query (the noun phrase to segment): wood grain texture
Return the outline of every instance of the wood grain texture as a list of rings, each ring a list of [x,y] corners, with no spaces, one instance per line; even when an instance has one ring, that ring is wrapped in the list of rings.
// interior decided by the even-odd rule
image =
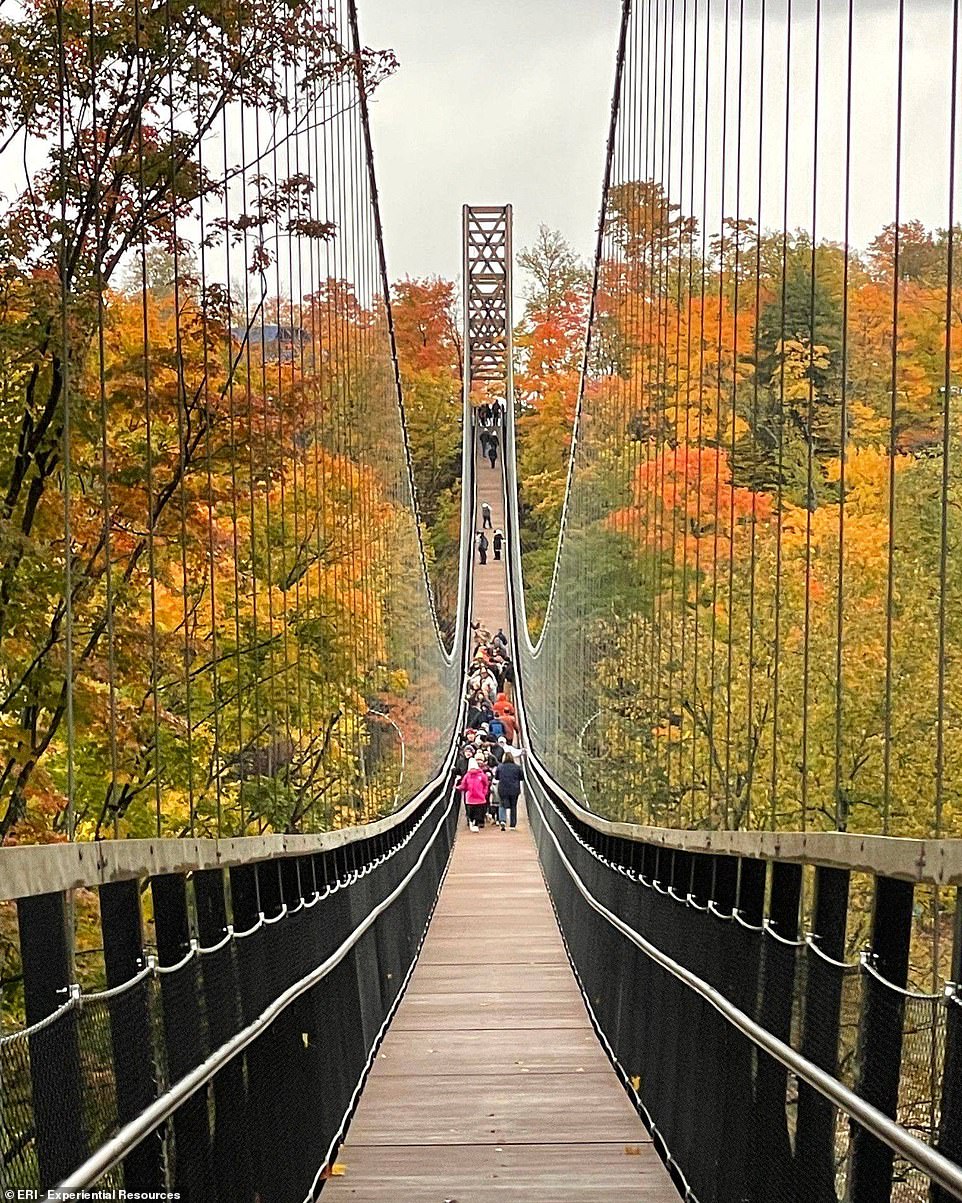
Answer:
[[[645,1144],[612,1144],[447,1146],[431,1148],[397,1148],[390,1151],[392,1173],[389,1179],[383,1176],[385,1149],[359,1147],[342,1150],[341,1161],[342,1176],[331,1179],[325,1191],[340,1200],[351,1200],[355,1203],[526,1203],[618,1203],[623,1200],[636,1200],[645,1203],[678,1203],[679,1198],[659,1161]]]
[[[376,1072],[381,1076],[409,1075],[413,1065],[419,1073],[470,1079],[478,1075],[504,1076],[522,1073],[561,1073],[576,1075],[610,1071],[609,1063],[594,1033],[581,1028],[562,1029],[546,1027],[538,1029],[505,1027],[497,1029],[436,1031],[390,1031],[379,1053]]]
[[[373,1074],[365,1089],[367,1107],[360,1109],[352,1125],[351,1144],[389,1146],[428,1146],[440,1144],[645,1142],[649,1140],[625,1094],[612,1079],[610,1069],[597,1073],[577,1075],[577,1089],[565,1098],[565,1079],[561,1075],[536,1073],[507,1077],[485,1075],[470,1083],[453,1077],[419,1074],[386,1078]]]
[[[499,990],[486,992],[426,994],[420,993],[409,998],[402,1014],[395,1018],[394,1025],[400,1030],[439,1030],[442,1025],[451,1030],[469,1031],[481,1028],[496,1029],[510,1026],[516,1028],[540,1028],[546,1024],[552,1028],[584,1028],[581,997],[576,990],[529,992],[515,994]]]

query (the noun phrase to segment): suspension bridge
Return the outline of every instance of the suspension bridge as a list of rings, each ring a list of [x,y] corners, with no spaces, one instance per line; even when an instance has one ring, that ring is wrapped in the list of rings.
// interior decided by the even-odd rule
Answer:
[[[577,365],[557,358],[582,286],[565,262],[548,265],[537,329],[516,340],[512,206],[464,205],[458,385],[459,465],[443,516],[419,508],[419,392],[405,385],[387,267],[367,104],[397,64],[362,41],[355,4],[69,5],[57,0],[3,15],[0,162],[24,176],[0,202],[0,837],[0,1188],[7,1199],[144,1198],[260,1203],[362,1200],[936,1203],[962,1198],[962,703],[956,174],[959,4],[780,5],[770,0],[623,0],[599,223]],[[476,645],[498,628],[507,633],[525,784],[519,830],[467,830],[455,782]],[[532,463],[561,482],[556,534],[540,561]],[[884,181],[893,221],[861,251],[853,223]],[[914,88],[927,97],[926,172],[914,172],[907,114]],[[478,406],[503,402],[497,456],[482,455]],[[482,502],[505,553],[477,562]],[[547,456],[533,431],[554,404],[562,412]],[[865,49],[891,89],[864,98]],[[870,134],[877,168],[866,184],[856,153]],[[931,50],[923,74],[910,51],[923,35]],[[916,200],[939,220],[909,220]]]

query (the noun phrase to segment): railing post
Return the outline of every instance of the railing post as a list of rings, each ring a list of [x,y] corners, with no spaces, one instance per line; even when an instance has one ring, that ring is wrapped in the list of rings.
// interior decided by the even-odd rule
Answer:
[[[290,1098],[316,1099],[326,1086],[318,1049],[322,1037],[310,991],[292,1004],[275,1022],[271,1045],[279,1078],[277,1093],[277,1125],[273,1137],[275,1156],[280,1151],[285,1159],[283,1173],[276,1173],[263,1202],[303,1197],[325,1154],[315,1110],[307,1107],[289,1107]],[[308,858],[286,857],[279,862],[283,901],[291,911],[313,894],[313,871]],[[299,978],[316,966],[316,960],[306,937],[284,944],[291,958],[293,975]],[[301,924],[308,918],[304,913],[285,918],[283,924]]]
[[[832,1104],[803,1081],[799,1085],[795,1162],[801,1197],[810,1203],[836,1203],[836,1112]],[[810,949],[806,953],[806,977],[801,1044],[801,1054],[834,1076],[838,1072],[843,972]],[[812,934],[821,953],[835,961],[844,961],[850,875],[847,870],[818,866],[815,871]]]
[[[735,856],[722,855],[714,858],[714,871],[712,887],[712,896],[716,909],[726,915],[731,914],[737,904],[738,892],[739,862]]]
[[[753,1114],[752,1048],[744,1037],[733,1033],[726,1049],[726,1104],[721,1137],[717,1198],[724,1201],[745,1199],[751,1179],[750,1164],[755,1152],[755,1135],[746,1119]],[[745,929],[733,918],[730,928],[729,957],[722,989],[735,1005],[754,1018],[757,1006],[759,971],[759,933]],[[754,926],[760,925],[763,919],[767,862],[745,857],[740,859],[737,898],[737,908],[744,923]]]
[[[77,1013],[76,1009],[53,1025],[29,1038],[30,1068],[40,1189],[53,1187],[86,1157],[87,1143],[83,1120],[83,1097]],[[72,953],[67,896],[63,893],[46,893],[18,900],[17,911],[24,987],[25,1017],[28,1026],[46,1018],[66,1002],[72,978]]]
[[[280,1097],[288,1067],[284,1058],[285,1038],[291,1018],[288,1012],[278,1017],[249,1047],[246,1054],[248,1087],[252,1105],[250,1113],[254,1128],[252,1144],[256,1151],[258,1203],[272,1203],[283,1195],[291,1170],[289,1151],[283,1146],[285,1117]],[[285,919],[260,931],[254,938],[257,942],[253,947],[256,980],[248,983],[249,1019],[253,1019],[266,1005],[277,982],[283,976],[285,980],[291,969],[282,947]],[[255,889],[260,911],[267,920],[277,919],[284,904],[279,864],[277,860],[261,860],[254,867]]]
[[[111,999],[109,1007],[118,1121],[122,1124],[141,1114],[156,1096],[156,1066],[154,1061],[148,993],[153,984],[148,981]],[[107,987],[112,989],[130,980],[145,967],[139,880],[129,879],[101,885],[99,889],[100,911]],[[162,1133],[158,1128],[131,1151],[124,1160],[124,1186],[138,1190],[160,1190],[164,1184],[162,1161],[163,1146]]]
[[[896,1116],[900,1084],[904,1005],[902,996],[871,974],[865,973],[858,1060],[858,1094],[892,1118]],[[897,988],[905,988],[907,979],[914,892],[912,882],[879,877],[876,881],[872,928],[871,952],[874,967],[883,978]],[[891,1197],[894,1158],[893,1149],[854,1124],[852,1130],[849,1193],[850,1203],[888,1203]]]
[[[788,862],[774,861],[771,867],[769,922],[775,934],[762,935],[759,939],[762,954],[759,1013],[759,1020],[763,1027],[784,1042],[790,1042],[797,948],[779,942],[776,936],[786,940],[796,940],[798,935],[802,874],[801,865]],[[794,1197],[792,1179],[794,1164],[786,1110],[788,1078],[786,1069],[773,1059],[762,1054],[757,1057],[755,1087],[756,1131],[760,1153],[755,1159],[754,1190],[757,1203],[768,1203],[773,1182],[777,1182],[786,1199]]]
[[[954,992],[946,1000],[947,1010],[940,1118],[937,1142],[938,1150],[955,1161],[962,1163],[962,1001],[959,994],[959,984],[962,980],[962,891],[956,890],[951,974]],[[935,1185],[932,1191],[932,1203],[952,1203],[951,1195]]]
[[[199,976],[196,961],[192,961],[176,972],[161,976],[164,1040],[169,1079],[174,1083],[199,1064],[205,1056],[199,1003]],[[175,1189],[187,1200],[216,1197],[211,1168],[207,1091],[197,1092],[178,1109],[173,1118],[175,1146]],[[190,946],[190,927],[185,876],[171,872],[151,879],[158,958],[161,967],[174,965],[183,959]]]
[[[242,1058],[234,1057],[215,1077],[213,1082],[214,1122],[212,1157],[218,1198],[225,1203],[246,1203],[254,1197],[249,1158],[248,1100]],[[222,948],[202,957],[201,966],[208,1017],[208,1028],[212,1047],[218,1047],[234,1036],[241,1026],[241,1006],[233,945],[229,943]],[[210,869],[193,873],[193,881],[199,939],[202,947],[211,948],[224,940],[228,924],[223,869]]]

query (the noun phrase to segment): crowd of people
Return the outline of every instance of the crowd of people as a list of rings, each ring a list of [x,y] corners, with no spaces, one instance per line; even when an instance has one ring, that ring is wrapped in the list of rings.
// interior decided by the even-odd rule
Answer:
[[[476,411],[480,445],[483,456],[488,459],[492,469],[496,467],[500,446],[500,440],[496,429],[503,424],[504,416],[504,402],[500,400],[480,404]]]
[[[501,628],[493,636],[477,624],[472,624],[475,645],[468,680],[466,725],[455,765],[455,788],[463,794],[468,827],[473,833],[482,830],[490,820],[503,831],[516,829],[518,806],[524,775],[521,765],[523,751],[518,745],[519,728],[513,702],[514,668],[510,658],[508,638]]]
[[[477,406],[477,418],[481,427],[497,427],[503,424],[505,409],[505,400],[500,398],[489,402],[483,402]]]

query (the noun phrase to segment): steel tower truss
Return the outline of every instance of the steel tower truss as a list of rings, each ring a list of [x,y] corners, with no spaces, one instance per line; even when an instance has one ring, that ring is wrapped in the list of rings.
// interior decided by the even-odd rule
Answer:
[[[473,385],[483,383],[501,387],[496,390],[506,398],[511,391],[512,302],[512,206],[464,206],[463,210],[463,253],[465,356],[465,387],[469,396]]]

